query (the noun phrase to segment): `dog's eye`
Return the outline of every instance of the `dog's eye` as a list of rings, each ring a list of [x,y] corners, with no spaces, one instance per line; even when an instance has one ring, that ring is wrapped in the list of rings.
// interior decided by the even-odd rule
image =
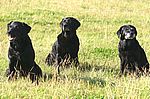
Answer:
[[[132,31],[134,31],[134,28],[129,29]]]
[[[19,29],[19,26],[15,26],[15,29]]]
[[[11,24],[9,27],[10,28],[12,28]]]

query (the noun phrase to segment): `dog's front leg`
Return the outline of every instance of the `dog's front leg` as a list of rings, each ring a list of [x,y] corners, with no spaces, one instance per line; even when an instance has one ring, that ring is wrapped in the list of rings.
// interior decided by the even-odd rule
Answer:
[[[120,73],[119,76],[122,76],[124,72],[125,66],[126,68],[126,64],[125,60],[121,59],[120,69]]]
[[[59,74],[60,74],[60,69],[61,61],[61,57],[58,53],[56,56],[56,73]]]
[[[17,64],[17,59],[15,58],[9,58],[9,70],[7,74],[8,76],[8,80],[11,80],[13,77],[16,71],[15,68]]]

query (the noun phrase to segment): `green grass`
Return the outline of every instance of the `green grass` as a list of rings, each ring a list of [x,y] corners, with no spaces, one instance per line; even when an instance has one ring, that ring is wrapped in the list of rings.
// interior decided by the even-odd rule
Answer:
[[[128,98],[135,99],[150,99],[150,78],[143,76],[139,78],[133,77],[131,76],[118,78],[120,60],[119,60],[117,47],[119,39],[117,37],[116,32],[122,24],[131,24],[136,26],[138,33],[137,38],[139,42],[146,52],[149,61],[150,59],[150,43],[149,39],[150,27],[150,11],[149,7],[150,1],[146,0],[0,0],[0,67],[0,98],[5,99],[23,98],[28,99],[28,98],[41,99],[72,99],[103,99],[112,98],[118,99],[122,98],[124,99]],[[8,64],[7,52],[9,43],[7,37],[6,32],[7,28],[7,23],[13,20],[21,21],[28,24],[33,28],[29,34],[32,41],[33,45],[36,55],[36,61],[40,66],[45,73],[54,74],[54,67],[48,67],[44,62],[46,57],[51,50],[52,45],[56,39],[57,35],[61,32],[59,25],[62,18],[67,16],[72,16],[78,19],[82,23],[78,30],[77,34],[80,40],[80,47],[79,54],[80,68],[74,68],[74,67],[63,69],[61,71],[61,75],[57,81],[53,78],[48,79],[45,83],[43,79],[41,79],[39,85],[32,84],[29,79],[18,79],[14,81],[7,81],[7,79],[4,75]]]

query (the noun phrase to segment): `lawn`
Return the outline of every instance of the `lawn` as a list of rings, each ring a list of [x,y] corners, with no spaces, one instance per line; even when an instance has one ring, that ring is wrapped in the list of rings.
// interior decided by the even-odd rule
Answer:
[[[127,76],[128,77],[118,77],[119,72],[120,62],[118,55],[118,49],[117,49],[119,40],[116,34],[116,32],[122,25],[126,24],[130,24],[134,25],[137,29],[138,33],[137,38],[140,44],[144,49],[146,53],[148,60],[150,60],[150,1],[146,0],[0,0],[0,67],[0,98],[3,99],[16,99],[14,98],[23,99],[21,98],[27,99],[31,98],[36,99],[108,99],[106,98],[119,99],[121,98],[126,99],[150,99],[150,77],[146,76],[143,76],[139,78]],[[8,67],[8,63],[7,52],[9,44],[8,39],[6,34],[7,28],[7,23],[14,20],[25,22],[33,28],[29,34],[36,54],[36,61],[42,69],[44,73],[52,75],[54,74],[54,67],[48,66],[44,63],[46,57],[51,50],[52,45],[55,41],[57,36],[61,31],[59,24],[63,17],[70,16],[77,18],[81,22],[81,26],[78,28],[77,33],[80,41],[80,45],[79,56],[80,66],[77,68],[74,67],[61,69],[61,75],[57,81],[52,77],[46,80],[40,79],[39,85],[37,86],[28,79],[19,79],[12,81],[7,81],[7,77],[4,76],[6,68]]]

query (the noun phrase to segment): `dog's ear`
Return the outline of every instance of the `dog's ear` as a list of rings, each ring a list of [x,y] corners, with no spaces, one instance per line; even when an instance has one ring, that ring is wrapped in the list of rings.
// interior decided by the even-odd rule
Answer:
[[[62,28],[62,27],[63,23],[62,25],[64,19],[66,18],[63,18],[60,23],[60,27]]]
[[[12,21],[8,23],[7,26],[7,32],[9,29],[9,25],[14,21]]]
[[[118,38],[121,38],[119,39],[123,40],[123,35],[122,30],[123,26],[121,27],[120,28],[117,32]]]
[[[8,26],[14,21],[12,21],[8,23],[7,26]]]
[[[28,34],[30,32],[31,28],[30,26],[23,22],[22,24],[24,32]]]
[[[137,31],[135,26],[131,25],[128,25],[134,29],[134,32],[137,37]]]
[[[74,25],[74,29],[77,30],[78,28],[78,26],[79,28],[81,24],[80,23],[77,19],[74,18],[73,21]]]
[[[137,31],[135,27],[134,26],[135,30],[135,34],[137,37]]]

